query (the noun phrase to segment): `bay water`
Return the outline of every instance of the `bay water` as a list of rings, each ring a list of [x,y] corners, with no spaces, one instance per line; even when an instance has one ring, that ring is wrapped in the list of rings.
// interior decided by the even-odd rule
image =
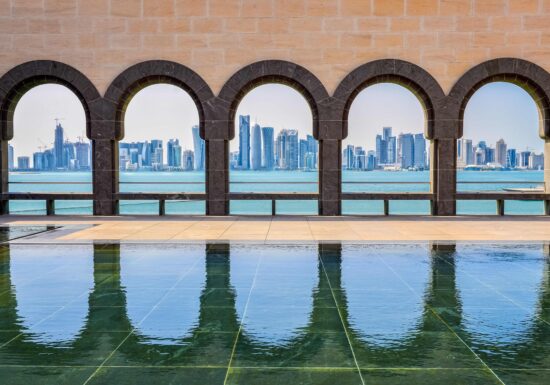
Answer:
[[[230,175],[230,192],[316,192],[318,188],[318,173],[301,171],[241,171],[231,170]],[[342,176],[342,192],[429,192],[429,171],[345,171]],[[120,172],[120,192],[205,192],[204,172],[141,172]],[[92,172],[11,172],[9,178],[11,192],[92,192]],[[502,191],[506,188],[534,188],[543,186],[543,171],[459,171],[457,177],[457,191]],[[344,201],[342,205],[343,214],[356,215],[379,215],[383,213],[383,201]],[[269,215],[271,211],[271,201],[231,201],[230,206],[231,214]],[[317,214],[317,201],[277,201],[277,214],[313,215]],[[205,213],[205,201],[166,201],[166,214],[178,214],[201,215]],[[428,215],[430,209],[428,201],[390,201],[390,214],[407,214]],[[457,201],[457,213],[471,215],[495,214],[496,210],[496,201]],[[158,214],[158,201],[120,201],[120,214]],[[543,201],[507,201],[505,214],[522,214],[539,215],[543,213]],[[56,201],[56,214],[92,214],[92,200],[76,201]],[[45,201],[10,201],[11,214],[45,214]]]

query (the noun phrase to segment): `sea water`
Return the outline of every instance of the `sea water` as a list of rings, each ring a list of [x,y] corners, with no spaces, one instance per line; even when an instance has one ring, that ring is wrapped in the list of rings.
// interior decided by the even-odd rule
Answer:
[[[299,171],[230,171],[230,192],[299,192],[306,193],[318,191],[318,173]],[[429,192],[429,171],[342,171],[342,192]],[[121,172],[119,191],[124,192],[205,192],[204,172],[141,172]],[[9,177],[10,183],[9,189],[13,192],[92,192],[92,172],[30,172],[26,173],[12,172]],[[506,188],[534,188],[543,186],[543,171],[459,171],[457,177],[457,191],[502,191]],[[375,215],[383,213],[383,201],[359,201],[343,200],[342,213],[352,215]],[[319,209],[317,201],[277,201],[277,214],[294,214],[315,215]],[[271,201],[230,201],[231,214],[248,214],[269,215],[271,211]],[[200,215],[205,213],[205,201],[166,201],[166,214],[193,214]],[[429,214],[429,201],[390,201],[390,214]],[[158,214],[158,201],[148,201],[124,200],[120,202],[120,214]],[[457,201],[457,214],[494,214],[496,210],[496,201]],[[543,214],[543,201],[506,201],[506,214]],[[76,201],[56,201],[56,214],[92,214],[92,200]],[[45,214],[45,201],[10,201],[10,212],[14,214]]]

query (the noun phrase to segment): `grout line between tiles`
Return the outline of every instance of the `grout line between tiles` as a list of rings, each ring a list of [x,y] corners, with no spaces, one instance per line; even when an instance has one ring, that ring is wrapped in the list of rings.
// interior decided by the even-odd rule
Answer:
[[[426,303],[425,305],[435,317],[439,319],[454,336],[475,356],[482,364],[501,384],[506,385],[500,378],[492,369],[457,333],[430,305]],[[379,257],[377,258],[388,268],[392,271],[392,272],[413,294],[418,295],[414,289],[389,265]]]

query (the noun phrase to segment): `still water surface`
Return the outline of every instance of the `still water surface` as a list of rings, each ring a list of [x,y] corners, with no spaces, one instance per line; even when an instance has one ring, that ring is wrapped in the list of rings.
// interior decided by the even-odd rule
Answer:
[[[2,384],[149,384],[153,383],[212,384],[350,384],[373,383],[396,384],[545,384],[550,364],[550,257],[541,244],[459,244],[453,249],[435,251],[427,244],[171,244],[34,245],[14,243],[0,247],[0,377]]]

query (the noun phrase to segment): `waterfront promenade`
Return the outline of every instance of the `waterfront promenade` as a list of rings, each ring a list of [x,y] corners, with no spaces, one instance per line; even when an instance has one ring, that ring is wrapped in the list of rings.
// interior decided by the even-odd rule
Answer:
[[[494,216],[466,217],[432,217],[426,216],[404,217],[316,217],[299,216],[251,217],[242,216],[214,217],[199,216],[187,217],[175,216],[171,218],[154,216],[93,217],[75,216],[41,217],[5,216],[0,219],[1,223],[5,225],[43,224],[64,226],[65,230],[52,238],[55,242],[102,241],[213,241],[394,241],[542,241],[550,240],[550,217],[536,216],[510,216],[498,218]]]

